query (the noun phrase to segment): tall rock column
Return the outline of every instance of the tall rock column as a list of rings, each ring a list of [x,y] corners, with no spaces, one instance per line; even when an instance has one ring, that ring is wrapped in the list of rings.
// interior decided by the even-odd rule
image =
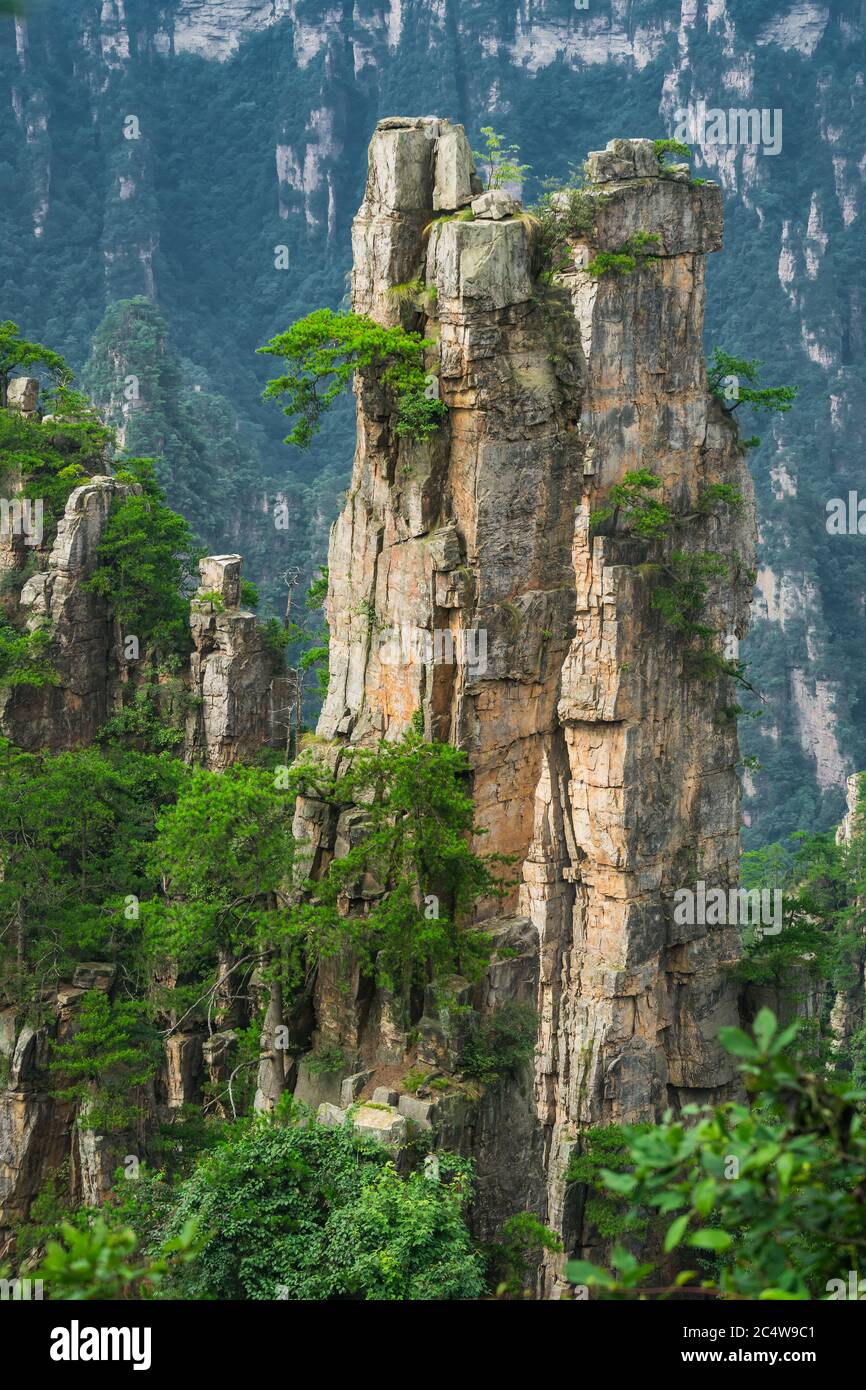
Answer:
[[[726,973],[738,954],[736,926],[677,925],[672,908],[674,891],[700,882],[725,888],[736,881],[739,816],[734,683],[719,662],[694,663],[688,638],[666,622],[653,598],[676,553],[713,552],[727,567],[711,584],[701,624],[715,630],[714,651],[729,659],[747,622],[754,540],[751,485],[735,429],[707,389],[702,342],[705,253],[721,249],[723,207],[717,186],[692,184],[685,169],[663,170],[650,141],[617,141],[590,158],[581,220],[560,209],[567,257],[542,265],[537,229],[501,189],[480,195],[463,130],[432,118],[381,121],[371,143],[367,191],[355,224],[354,309],[385,323],[416,327],[436,342],[428,365],[450,415],[436,439],[421,445],[395,436],[389,399],[368,376],[358,382],[358,437],[351,490],[332,534],[330,566],[331,681],[318,732],[334,745],[399,737],[418,708],[428,735],[459,743],[470,755],[483,848],[517,856],[523,880],[510,907],[532,919],[540,950],[537,1116],[545,1139],[549,1218],[576,1248],[584,1239],[565,1202],[567,1157],[588,1125],[655,1118],[669,1104],[720,1097],[733,1085],[732,1067],[716,1042],[718,1027],[735,1019],[735,992]],[[649,470],[675,523],[651,544],[631,535],[618,514],[594,530],[589,519],[627,474]],[[632,272],[599,274],[598,253],[626,254],[638,247]],[[392,287],[418,278],[428,287],[412,304]],[[714,500],[719,483],[740,496],[738,504]]]

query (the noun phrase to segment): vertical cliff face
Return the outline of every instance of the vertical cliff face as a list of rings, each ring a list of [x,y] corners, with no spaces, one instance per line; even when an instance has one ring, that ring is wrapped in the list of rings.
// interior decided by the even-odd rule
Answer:
[[[849,1058],[857,1035],[866,1020],[866,933],[861,922],[858,932],[853,932],[848,953],[847,970],[836,990],[830,1017],[830,1025],[834,1051],[842,1058]],[[847,779],[846,813],[836,831],[836,842],[850,852],[859,853],[859,845],[863,832],[863,773],[858,773]],[[862,907],[862,900],[857,900],[855,906]]]
[[[19,608],[29,630],[45,626],[52,635],[51,657],[58,683],[35,688],[29,685],[16,686],[1,693],[0,728],[21,747],[59,749],[90,743],[107,719],[111,703],[111,689],[116,680],[111,617],[107,602],[87,587],[99,561],[98,551],[113,500],[139,488],[105,476],[97,476],[72,491],[57,529],[56,539],[44,559],[45,566],[29,578],[21,589]]]
[[[549,1220],[579,1244],[565,1211],[563,1174],[570,1148],[588,1124],[655,1118],[669,1103],[713,1099],[732,1086],[732,1069],[716,1043],[717,1028],[735,1018],[735,996],[725,972],[737,953],[736,927],[675,925],[672,894],[700,880],[723,887],[735,882],[739,821],[733,683],[718,668],[696,675],[685,642],[652,604],[656,584],[673,551],[725,556],[727,576],[712,586],[704,619],[728,655],[746,626],[754,541],[750,483],[733,427],[707,392],[701,341],[705,255],[722,247],[720,189],[691,183],[686,171],[662,172],[650,141],[617,141],[588,160],[591,233],[570,238],[567,269],[538,276],[532,225],[501,190],[480,197],[462,128],[428,118],[381,121],[371,143],[367,189],[354,229],[353,308],[382,322],[422,328],[430,339],[430,381],[450,410],[440,437],[423,445],[394,437],[386,397],[367,379],[358,386],[358,439],[349,499],[333,530],[330,558],[331,683],[317,732],[337,744],[398,737],[419,708],[428,736],[454,741],[469,752],[485,848],[516,856],[522,881],[512,906],[531,921],[540,952],[535,1113],[544,1138]],[[662,482],[658,495],[678,519],[670,537],[649,547],[626,533],[616,517],[596,535],[589,518],[626,474],[646,468]],[[597,252],[619,252],[641,232],[651,235],[654,258],[624,276],[585,268]],[[388,290],[419,275],[427,283],[428,316],[418,319]],[[739,508],[706,506],[713,484],[730,484],[745,500]],[[471,203],[474,217],[447,217]]]

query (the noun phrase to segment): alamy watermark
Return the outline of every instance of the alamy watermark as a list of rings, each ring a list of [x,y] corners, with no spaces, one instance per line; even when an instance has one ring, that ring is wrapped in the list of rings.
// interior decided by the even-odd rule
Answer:
[[[698,146],[734,146],[738,145],[760,147],[767,156],[781,153],[783,117],[781,108],[709,108],[703,100],[692,106],[678,108],[674,113],[675,126],[673,139]]]
[[[0,1278],[0,1301],[42,1301],[44,1296],[43,1281],[39,1279],[33,1280],[29,1278]]]
[[[43,518],[44,508],[43,499],[24,498],[0,499],[0,539],[7,540],[14,536],[23,536],[25,545],[34,546],[41,544],[43,536]]]
[[[782,890],[708,887],[704,881],[698,881],[695,886],[677,889],[674,894],[674,924],[679,925],[749,925],[754,927],[758,937],[778,934],[782,928]]]
[[[826,504],[826,531],[832,535],[866,535],[866,498],[860,499],[856,491],[848,491],[847,499],[839,498],[830,499]]]
[[[483,675],[487,669],[487,629],[464,629],[455,636],[450,629],[436,629],[432,632],[412,624],[401,624],[395,627],[383,629],[378,635],[377,655],[381,664],[387,666],[401,666],[416,662],[428,665],[464,665],[471,675]]]
[[[840,1278],[832,1279],[827,1282],[825,1287],[829,1297],[828,1301],[866,1301],[866,1279],[860,1279],[858,1271],[849,1270],[847,1274],[847,1280]]]

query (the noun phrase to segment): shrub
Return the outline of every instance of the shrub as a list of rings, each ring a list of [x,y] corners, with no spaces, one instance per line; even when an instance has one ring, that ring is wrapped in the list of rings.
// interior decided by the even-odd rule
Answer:
[[[59,675],[47,655],[51,642],[50,634],[46,628],[40,627],[31,632],[19,632],[6,618],[0,609],[0,689],[26,685],[37,687],[59,684]]]
[[[509,183],[521,183],[531,166],[519,162],[520,151],[518,146],[505,143],[505,136],[496,132],[492,126],[481,127],[481,133],[485,138],[485,147],[483,151],[473,151],[474,159],[487,168],[487,189],[500,188]]]
[[[133,1123],[140,1108],[130,1101],[130,1090],[147,1083],[155,1073],[158,1054],[158,1035],[144,1023],[144,1005],[139,1002],[110,1002],[104,991],[92,990],[83,997],[75,1031],[69,1040],[53,1045],[49,1069],[61,1082],[53,1093],[60,1099],[79,1102],[79,1123],[90,1129],[122,1129]]]
[[[435,1182],[417,1173],[401,1178],[378,1144],[354,1138],[347,1128],[326,1129],[314,1123],[305,1127],[257,1121],[201,1160],[192,1176],[181,1185],[166,1234],[175,1235],[194,1219],[205,1245],[180,1276],[178,1292],[185,1297],[269,1299],[449,1299],[478,1297],[483,1290],[480,1256],[473,1250],[464,1218],[471,1169],[464,1162],[441,1155],[440,1170],[448,1181]]]
[[[653,492],[661,486],[661,481],[646,468],[626,473],[622,482],[611,487],[607,504],[590,513],[590,527],[594,530],[613,518],[620,524],[624,532],[636,535],[644,539],[656,539],[669,529],[673,518],[668,508],[653,497]]]
[[[692,157],[692,151],[688,145],[672,138],[662,138],[653,141],[654,150],[658,159],[661,170],[666,171],[671,167],[668,163],[668,156],[675,156],[684,161],[689,161]]]
[[[741,1072],[754,1100],[752,1108],[734,1101],[715,1108],[686,1105],[681,1118],[667,1113],[662,1124],[628,1135],[628,1171],[602,1170],[607,1190],[627,1199],[631,1212],[656,1211],[668,1227],[663,1247],[668,1254],[687,1246],[712,1266],[703,1284],[725,1299],[813,1299],[845,1297],[846,1270],[858,1268],[862,1243],[863,1215],[862,1195],[866,1181],[865,1094],[843,1079],[821,1079],[789,1053],[800,1024],[780,1031],[774,1015],[765,1008],[756,1017],[752,1038],[735,1026],[721,1029],[718,1036],[728,1052],[741,1059]],[[568,1278],[619,1296],[638,1289],[653,1268],[621,1249],[612,1254],[613,1272],[579,1261],[567,1265]],[[697,1277],[694,1271],[683,1271],[676,1280],[679,1285]]]
[[[421,441],[436,432],[448,413],[442,401],[430,394],[423,353],[434,345],[416,333],[407,332],[398,327],[385,328],[366,317],[352,313],[336,314],[328,309],[319,309],[301,319],[257,351],[284,358],[286,369],[282,375],[269,381],[262,396],[266,399],[286,400],[282,410],[296,422],[285,441],[305,449],[318,431],[321,416],[351,383],[355,371],[375,370],[382,385],[393,394],[396,410],[395,432]]]
[[[493,1248],[494,1276],[497,1280],[496,1294],[513,1298],[519,1297],[526,1292],[531,1273],[544,1251],[561,1253],[564,1247],[559,1237],[530,1212],[521,1212],[508,1219],[503,1228],[503,1239]]]
[[[356,963],[393,994],[395,1007],[407,1016],[413,989],[440,982],[458,973],[476,979],[489,960],[490,942],[486,932],[472,923],[472,907],[480,897],[501,895],[505,887],[494,871],[503,861],[501,856],[475,854],[468,839],[475,827],[474,804],[465,781],[470,766],[464,752],[444,743],[426,743],[413,727],[398,741],[382,741],[376,749],[352,748],[343,773],[326,784],[325,770],[296,765],[299,777],[314,776],[319,796],[338,805],[364,805],[367,816],[363,837],[343,856],[332,860],[324,878],[306,882],[306,899],[290,910],[284,931],[288,942],[302,942],[308,963],[353,952]],[[366,876],[382,888],[366,901],[362,915],[345,911]]]
[[[477,1020],[460,1056],[459,1067],[464,1075],[486,1082],[492,1082],[515,1074],[533,1056],[537,1035],[537,1014],[532,1008],[511,1001],[502,1005],[492,1013]]]
[[[125,631],[169,649],[185,648],[189,640],[187,626],[188,604],[180,591],[193,574],[202,551],[195,548],[188,522],[165,505],[163,492],[157,483],[151,459],[125,459],[117,479],[140,483],[141,491],[114,500],[98,551],[101,562],[86,586],[107,600]]]

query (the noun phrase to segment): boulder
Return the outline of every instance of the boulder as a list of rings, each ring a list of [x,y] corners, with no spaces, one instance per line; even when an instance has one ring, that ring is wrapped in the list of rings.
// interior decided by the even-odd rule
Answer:
[[[396,1149],[406,1143],[408,1136],[407,1120],[402,1114],[390,1107],[381,1109],[378,1105],[366,1105],[359,1108],[352,1117],[352,1122],[355,1133],[374,1140],[385,1148]]]
[[[471,149],[462,125],[451,125],[443,121],[436,147],[433,198],[433,206],[436,211],[455,210],[471,202],[473,197],[472,176],[475,172]]]
[[[474,198],[471,204],[471,209],[476,218],[486,218],[498,220],[515,215],[520,210],[521,204],[504,189],[491,189]]]
[[[342,1107],[347,1107],[354,1103],[367,1082],[374,1073],[369,1070],[355,1073],[342,1079],[340,1090],[340,1103]]]
[[[215,593],[219,595],[226,608],[238,607],[240,598],[240,579],[242,559],[241,555],[214,555],[203,558],[199,561],[200,582],[199,593]]]
[[[423,1100],[407,1095],[400,1095],[398,1107],[400,1114],[420,1128],[428,1130],[432,1127],[431,1122],[431,1114],[435,1102]]]
[[[13,378],[9,381],[7,395],[8,408],[28,415],[34,413],[37,409],[39,393],[39,380],[22,376]]]
[[[399,1097],[399,1093],[395,1090],[385,1087],[378,1087],[373,1090],[372,1099],[372,1103],[381,1105],[383,1104],[393,1107],[398,1107]]]

